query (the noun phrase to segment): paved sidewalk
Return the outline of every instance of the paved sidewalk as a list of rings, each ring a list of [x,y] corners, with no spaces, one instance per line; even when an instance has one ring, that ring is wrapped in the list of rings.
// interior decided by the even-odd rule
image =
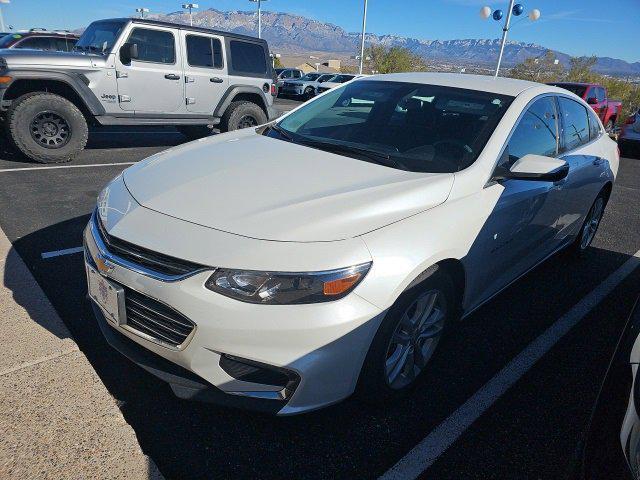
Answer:
[[[134,431],[125,421],[116,404],[84,355],[78,348],[61,320],[4,233],[0,231],[0,479],[162,479],[156,466],[140,449]]]

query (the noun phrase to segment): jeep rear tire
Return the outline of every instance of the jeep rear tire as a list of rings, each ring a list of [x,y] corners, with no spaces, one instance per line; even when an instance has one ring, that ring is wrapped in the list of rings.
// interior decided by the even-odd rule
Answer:
[[[222,117],[220,127],[223,132],[233,131],[244,128],[251,128],[263,124],[267,122],[267,116],[260,106],[254,103],[247,101],[236,101],[231,103]]]
[[[42,92],[36,92],[23,95],[14,101],[8,113],[7,124],[10,138],[17,148],[25,155],[31,159],[42,163],[57,163],[68,162],[84,149],[88,139],[88,127],[86,119],[82,113],[72,102],[58,95]]]

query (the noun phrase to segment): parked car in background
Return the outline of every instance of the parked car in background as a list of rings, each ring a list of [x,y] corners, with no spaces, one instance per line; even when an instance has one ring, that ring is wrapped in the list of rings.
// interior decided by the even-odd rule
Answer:
[[[318,88],[318,93],[322,93],[335,87],[352,80],[356,78],[360,78],[366,75],[346,74],[340,74],[325,82],[320,86]]]
[[[600,388],[582,444],[583,446],[579,461],[579,473],[574,477],[581,480],[599,480],[606,479],[627,480],[640,479],[640,303],[640,297],[636,302],[619,339]]]
[[[640,154],[640,109],[627,118],[624,125],[622,127],[618,140],[619,146],[624,153],[630,153],[636,155]]]
[[[68,161],[84,149],[88,136],[88,124],[105,125],[174,125],[189,138],[205,136],[215,124],[223,131],[257,126],[276,116],[273,101],[276,91],[267,41],[252,37],[148,19],[126,18],[96,21],[89,25],[76,44],[74,52],[58,52],[12,49],[0,50],[0,105],[10,139],[22,153],[34,160],[47,163]]]
[[[284,83],[282,90],[282,94],[285,95],[297,97],[302,97],[306,99],[312,98],[318,94],[318,90],[320,85],[333,79],[338,74],[325,74],[317,72],[310,72],[300,79],[296,81],[288,81]]]
[[[67,31],[50,31],[43,29],[33,29],[26,32],[17,32],[8,34],[0,38],[0,48],[7,49],[30,49],[50,51],[71,52],[78,40],[79,36]]]
[[[555,82],[549,84],[569,90],[587,102],[598,115],[605,127],[606,133],[612,133],[617,120],[620,116],[623,104],[619,101],[609,100],[606,88],[600,84],[564,82]]]
[[[333,404],[357,391],[365,398],[395,402],[412,388],[424,372],[445,331],[561,248],[583,253],[594,239],[619,167],[617,144],[605,134],[600,121],[584,101],[559,88],[514,79],[458,74],[410,73],[368,77],[343,84],[265,126],[220,135],[162,152],[125,170],[103,190],[84,234],[87,286],[102,333],[113,347],[154,374],[170,382],[176,395],[288,415],[302,413]]]
[[[301,78],[304,74],[301,70],[294,68],[276,68],[275,71],[277,79],[276,86],[277,84],[278,89],[282,88],[285,81],[293,79],[297,79]]]

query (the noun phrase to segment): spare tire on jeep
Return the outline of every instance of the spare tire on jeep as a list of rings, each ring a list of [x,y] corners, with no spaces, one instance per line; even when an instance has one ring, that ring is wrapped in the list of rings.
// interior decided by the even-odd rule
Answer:
[[[33,160],[43,163],[55,163],[68,162],[85,148],[88,138],[88,127],[86,119],[82,113],[73,103],[61,96],[45,92],[32,92],[24,95],[14,100],[8,112],[7,121],[8,132],[11,140],[22,153]]]
[[[249,101],[234,101],[229,106],[221,118],[220,129],[224,132],[253,127],[263,124],[267,122],[267,116],[261,107],[254,103]]]

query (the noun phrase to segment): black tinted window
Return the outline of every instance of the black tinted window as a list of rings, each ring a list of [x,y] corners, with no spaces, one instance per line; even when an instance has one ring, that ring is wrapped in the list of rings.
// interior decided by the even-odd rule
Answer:
[[[189,65],[198,67],[219,68],[223,67],[221,42],[217,39],[201,36],[187,35],[186,39],[187,47],[187,57]]]
[[[50,37],[31,37],[23,40],[18,43],[14,48],[25,49],[51,50],[55,50]]]
[[[136,60],[156,63],[175,64],[175,43],[173,34],[170,32],[148,29],[136,28],[132,31],[128,41],[138,45],[138,57]]]
[[[231,63],[233,70],[244,73],[259,74],[266,74],[267,67],[263,45],[236,40],[231,40],[230,45]]]
[[[600,87],[597,87],[596,90],[596,97],[599,103],[604,101],[605,99],[605,93],[604,88]]]
[[[587,109],[579,103],[564,97],[560,97],[559,99],[563,122],[563,131],[562,135],[564,144],[564,150],[572,150],[589,141],[589,125]]]
[[[556,122],[557,116],[555,108],[555,103],[552,97],[545,97],[536,101],[526,110],[515,129],[509,142],[509,156],[510,164],[528,154],[533,154],[554,157],[557,153],[557,143],[558,145]]]
[[[596,139],[600,134],[600,125],[598,120],[593,110],[589,111],[589,118],[590,136],[590,140]]]
[[[293,73],[293,77],[296,78],[300,78],[302,76],[302,72],[298,70],[295,70]]]

